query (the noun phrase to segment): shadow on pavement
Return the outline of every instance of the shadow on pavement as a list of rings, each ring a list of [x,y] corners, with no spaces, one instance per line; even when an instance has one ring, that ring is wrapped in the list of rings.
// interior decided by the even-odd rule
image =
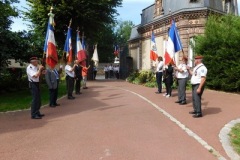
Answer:
[[[10,113],[6,113],[0,114],[0,134],[2,134],[8,132],[14,132],[24,130],[29,130],[42,127],[48,123],[53,121],[57,121],[61,117],[72,115],[91,110],[105,110],[123,106],[124,105],[110,106],[102,101],[103,100],[107,100],[119,98],[121,97],[120,94],[113,94],[106,92],[102,93],[102,95],[100,95],[100,91],[98,89],[106,88],[105,91],[114,92],[113,90],[117,90],[118,89],[110,88],[105,86],[101,86],[97,85],[99,86],[89,86],[89,89],[84,90],[80,91],[84,94],[78,95],[73,95],[76,97],[75,100],[68,100],[66,97],[58,101],[61,105],[55,108],[51,108],[47,106],[41,109],[40,111],[45,114],[45,118],[44,116],[41,120],[34,120],[30,118],[30,112],[29,110],[21,111]],[[97,97],[101,97],[103,99],[97,99]]]

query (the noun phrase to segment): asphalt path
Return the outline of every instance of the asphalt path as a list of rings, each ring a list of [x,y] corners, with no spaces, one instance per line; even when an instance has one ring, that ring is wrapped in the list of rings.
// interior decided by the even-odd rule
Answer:
[[[239,108],[233,106],[239,101],[237,96],[233,96],[229,95],[225,103],[217,102],[228,94],[206,90],[203,97],[203,117],[198,119],[192,118],[188,112],[192,110],[191,97],[190,92],[188,92],[188,103],[185,107],[174,103],[176,99],[176,92],[175,90],[172,97],[167,99],[161,95],[154,94],[155,89],[130,84],[123,81],[108,81],[98,80],[88,83],[89,89],[83,90],[81,95],[76,95],[76,100],[69,100],[65,97],[59,100],[60,106],[55,108],[43,107],[40,111],[46,115],[42,120],[34,120],[30,119],[30,110],[14,112],[0,114],[0,159],[7,160],[89,160],[211,160],[228,158],[219,140],[218,135],[222,127],[231,120],[240,115]],[[223,106],[228,103],[233,104],[229,106]]]

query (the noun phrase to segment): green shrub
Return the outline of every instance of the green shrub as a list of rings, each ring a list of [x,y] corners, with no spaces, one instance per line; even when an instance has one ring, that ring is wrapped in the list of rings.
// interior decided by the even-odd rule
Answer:
[[[129,77],[127,77],[126,81],[132,83],[133,83],[133,82],[135,79],[136,78],[139,76],[139,72],[137,71],[134,72],[129,75]]]
[[[239,64],[240,58],[240,46],[239,48],[240,40],[240,17],[232,15],[225,15],[223,16],[210,16],[206,24],[205,31],[204,35],[200,35],[195,38],[196,44],[194,50],[198,53],[204,56],[204,63],[208,69],[207,82],[207,86],[212,89],[219,90],[234,92],[240,92],[240,62]]]
[[[149,87],[155,87],[157,86],[156,81],[155,73],[151,71],[143,70],[139,72],[135,72],[130,75],[127,79],[127,81],[134,84],[143,85]]]

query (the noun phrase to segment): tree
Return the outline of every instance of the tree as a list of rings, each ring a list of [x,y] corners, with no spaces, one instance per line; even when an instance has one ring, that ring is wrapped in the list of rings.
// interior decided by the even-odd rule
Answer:
[[[103,62],[108,63],[112,63],[114,58],[114,54],[113,54],[114,52],[113,43],[115,39],[115,37],[113,29],[114,29],[113,25],[109,25],[99,34],[101,41],[99,41],[98,45],[99,61],[103,63]]]
[[[9,62],[7,61],[10,59],[14,59],[20,61],[20,62],[25,61],[28,53],[27,48],[28,50],[29,46],[27,35],[26,32],[14,32],[10,31],[10,26],[12,23],[12,17],[16,17],[18,16],[18,12],[15,8],[10,5],[19,1],[15,0],[6,0],[0,2],[0,42],[1,46],[0,55],[0,65],[1,69],[8,66]]]
[[[119,20],[116,27],[116,39],[117,43],[118,43],[122,44],[127,45],[128,40],[129,40],[132,28],[134,25],[132,21],[123,21]]]
[[[204,35],[198,36],[196,38],[196,46],[195,48],[197,53],[204,55],[204,62],[208,69],[207,84],[210,88],[215,89],[227,91],[235,91],[239,92],[240,86],[240,44],[240,17],[235,16],[231,15],[226,15],[224,16],[210,16],[207,22]]]
[[[108,30],[108,25],[114,23],[115,21],[114,17],[117,13],[116,8],[121,5],[122,0],[101,0],[95,1],[97,0],[60,0],[62,1],[54,0],[26,0],[29,4],[29,10],[25,13],[25,17],[33,23],[32,28],[36,34],[41,35],[41,38],[44,39],[48,21],[48,14],[52,5],[54,8],[53,12],[55,15],[55,20],[56,24],[55,31],[55,38],[58,46],[62,51],[65,41],[67,29],[70,19],[72,19],[72,23],[71,27],[74,31],[79,27],[81,32],[85,32],[86,39],[90,47],[95,43],[104,41],[102,34],[104,31]],[[73,31],[73,41],[75,37],[75,33]]]
[[[119,45],[120,49],[120,55],[121,53],[123,57],[126,57],[127,56],[129,51],[128,50],[128,41],[130,37],[132,28],[134,25],[132,21],[123,21],[119,20],[115,29],[115,34],[116,38],[115,41],[115,45]]]

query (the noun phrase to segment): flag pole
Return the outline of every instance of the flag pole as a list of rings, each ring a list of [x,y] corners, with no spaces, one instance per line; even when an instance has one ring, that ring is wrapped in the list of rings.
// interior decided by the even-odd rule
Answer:
[[[150,49],[152,46],[152,39],[151,41],[154,30],[154,25],[151,26],[151,31],[150,44]],[[154,66],[152,66],[156,64],[153,64],[153,61],[150,57],[150,60],[151,70],[154,70]]]
[[[68,28],[70,28],[72,23],[72,19],[71,17]]]
[[[80,38],[79,32],[80,34],[79,27],[78,25],[76,32],[77,32],[77,36]],[[76,50],[75,56],[75,60],[78,60],[77,55],[78,54],[77,51],[78,53],[77,49]],[[76,38],[76,42],[78,41]],[[77,43],[76,46],[76,47],[77,48]]]

